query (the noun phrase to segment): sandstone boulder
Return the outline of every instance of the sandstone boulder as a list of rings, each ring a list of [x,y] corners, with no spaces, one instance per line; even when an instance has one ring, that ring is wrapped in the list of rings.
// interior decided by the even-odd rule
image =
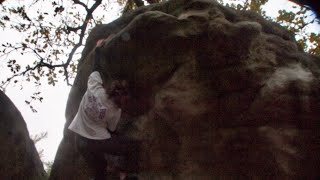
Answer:
[[[95,43],[100,39],[108,37],[112,33],[117,34],[103,49],[102,61],[104,78],[107,83],[112,79],[125,79],[129,81],[135,107],[125,127],[120,128],[122,133],[143,141],[140,164],[141,168],[140,179],[198,179],[315,179],[320,177],[320,120],[319,58],[304,53],[298,46],[292,34],[282,27],[251,12],[236,11],[209,0],[176,0],[140,8],[123,16],[112,23],[96,27],[89,36],[78,67],[78,74],[69,96],[66,113],[66,127],[70,124],[77,111],[78,106],[85,91],[87,79],[92,69]],[[61,143],[53,166],[51,179],[88,179],[90,173],[86,164],[75,148],[73,134],[65,128],[64,137]]]
[[[26,124],[22,116],[19,111],[14,105],[8,97],[0,90],[0,145],[1,143],[0,150],[1,157],[0,164],[0,179],[5,180],[20,180],[24,179],[33,180],[38,180],[47,179],[46,174],[44,170],[42,162],[40,160],[38,153],[32,140],[30,139]]]

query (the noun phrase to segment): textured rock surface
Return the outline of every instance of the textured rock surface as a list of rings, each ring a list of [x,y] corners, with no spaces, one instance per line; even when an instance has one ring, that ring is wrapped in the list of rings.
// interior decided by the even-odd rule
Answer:
[[[6,95],[0,90],[0,145],[1,143],[0,150],[1,157],[0,164],[0,179],[7,180],[20,180],[24,179],[33,180],[40,180],[46,178],[46,174],[44,170],[43,166],[33,142],[29,137],[27,127],[23,118],[18,110]]]
[[[128,79],[131,85],[136,107],[127,128],[122,128],[122,132],[143,141],[140,179],[287,179],[315,179],[320,177],[320,146],[319,142],[320,112],[319,67],[320,59],[304,53],[300,50],[292,35],[278,25],[250,12],[238,12],[220,5],[213,1],[187,0],[177,0],[161,4],[145,7],[128,14],[109,24],[96,27],[89,36],[78,69],[78,74],[69,96],[66,114],[66,128],[73,119],[86,88],[86,82],[92,67],[94,53],[93,48],[98,39],[105,38],[112,33],[116,33],[116,37],[104,47],[103,63],[105,79],[109,83],[110,77]],[[72,132],[65,130],[53,167],[51,179],[88,179],[89,172],[82,158],[76,151]]]

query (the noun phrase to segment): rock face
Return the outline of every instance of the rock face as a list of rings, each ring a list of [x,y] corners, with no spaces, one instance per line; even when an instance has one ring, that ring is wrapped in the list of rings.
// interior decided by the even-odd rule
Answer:
[[[7,180],[20,180],[24,179],[33,180],[39,180],[46,179],[46,174],[44,170],[43,166],[33,142],[30,138],[25,122],[23,118],[18,110],[6,95],[0,90],[0,144],[1,142],[0,151],[1,156],[0,165],[0,179]]]
[[[298,46],[292,34],[280,26],[250,12],[240,12],[224,7],[213,1],[205,0],[176,0],[164,3],[141,8],[124,16],[109,24],[96,27],[89,36],[78,67],[78,74],[69,96],[66,114],[66,127],[70,124],[77,111],[81,99],[86,89],[86,82],[92,68],[95,42],[99,39],[105,38],[113,33],[117,35],[103,48],[102,64],[104,68],[104,78],[107,83],[112,79],[126,79],[130,82],[135,109],[130,112],[130,119],[125,128],[121,128],[121,132],[143,141],[140,164],[141,168],[140,179],[246,179],[315,179],[320,177],[320,91],[319,87],[320,59],[304,53]],[[64,137],[61,143],[53,166],[51,179],[88,179],[90,172],[86,164],[75,148],[73,134],[65,128]]]

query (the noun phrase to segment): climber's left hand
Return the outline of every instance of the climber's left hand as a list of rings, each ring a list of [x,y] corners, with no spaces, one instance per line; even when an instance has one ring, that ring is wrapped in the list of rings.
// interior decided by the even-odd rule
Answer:
[[[103,39],[99,39],[96,44],[96,48],[97,46],[98,48],[104,46],[104,45],[109,43],[114,36],[115,38],[115,34],[110,34],[107,38]]]

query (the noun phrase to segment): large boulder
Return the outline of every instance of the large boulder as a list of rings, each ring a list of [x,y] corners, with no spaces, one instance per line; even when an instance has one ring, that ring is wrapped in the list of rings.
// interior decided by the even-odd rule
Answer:
[[[14,105],[8,97],[0,90],[0,152],[1,156],[0,165],[0,179],[7,180],[20,180],[24,179],[33,180],[39,180],[46,179],[47,177],[37,151],[33,142],[30,138],[25,121],[19,111]]]
[[[223,6],[214,1],[204,0],[175,0],[138,9],[121,17],[112,23],[96,27],[89,35],[78,68],[78,73],[68,99],[64,137],[60,145],[52,170],[51,179],[87,179],[90,175],[87,165],[74,146],[74,134],[66,129],[75,115],[82,97],[86,89],[86,82],[93,66],[94,47],[98,39],[106,38],[113,33],[117,35],[103,49],[102,62],[105,82],[109,83],[111,79],[125,79],[129,81],[134,99],[135,108],[130,114],[129,122],[124,123],[126,128],[120,127],[122,133],[143,141],[140,161],[141,171],[139,175],[140,179],[313,179],[320,177],[320,120],[319,58],[304,53],[297,44],[293,35],[277,24],[266,20],[260,16],[251,12],[234,10]]]

